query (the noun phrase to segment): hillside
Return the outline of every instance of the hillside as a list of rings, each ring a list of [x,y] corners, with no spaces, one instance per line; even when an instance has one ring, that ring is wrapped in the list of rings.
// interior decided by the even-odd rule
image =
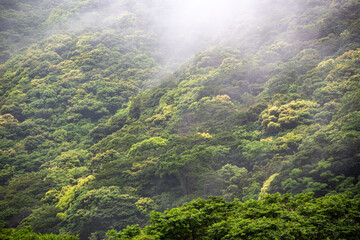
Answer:
[[[352,204],[357,215],[360,193],[360,2],[351,0],[336,1],[328,0],[287,1],[283,0],[258,0],[251,4],[235,1],[204,3],[145,1],[122,0],[6,1],[0,1],[0,36],[2,40],[0,48],[0,149],[0,226],[3,234],[11,234],[12,228],[25,232],[29,225],[36,234],[79,234],[80,239],[103,239],[107,230],[114,229],[113,236],[119,239],[125,226],[137,224],[143,227],[151,220],[146,234],[164,239],[176,239],[151,228],[156,218],[150,212],[174,208],[199,197],[222,196],[223,200],[207,200],[210,205],[217,201],[223,201],[222,206],[232,206],[231,211],[239,211],[247,204],[258,204],[261,210],[271,198],[282,201],[291,195],[313,193],[318,202],[342,201],[346,209]],[[300,203],[293,208],[297,215],[293,224],[306,224],[302,239],[309,239],[306,232],[314,226],[301,220],[306,216],[320,214],[321,204],[308,199],[315,211],[304,214]],[[236,221],[251,221],[246,216],[239,213],[229,220],[227,216],[210,224],[228,221],[235,223],[225,227],[227,232],[215,239],[235,239],[237,228]],[[325,230],[312,238],[338,239],[339,235],[332,235]],[[360,218],[344,214],[345,218],[358,229]],[[139,227],[128,227],[134,230],[136,236],[142,232]],[[183,207],[195,205],[206,200],[196,200]],[[220,5],[222,10],[229,13],[227,18],[220,14]],[[279,222],[288,213],[279,213]],[[177,239],[193,239],[183,236]]]

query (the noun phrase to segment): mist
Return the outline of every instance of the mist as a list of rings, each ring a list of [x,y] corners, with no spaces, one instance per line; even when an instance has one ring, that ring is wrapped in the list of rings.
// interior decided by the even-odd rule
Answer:
[[[230,46],[251,52],[255,52],[256,48],[264,44],[248,39],[255,38],[267,38],[266,25],[271,25],[278,19],[287,19],[283,17],[288,16],[289,22],[282,23],[282,28],[287,28],[294,12],[298,11],[306,1],[262,0],[173,0],[169,1],[161,0],[130,0],[126,1],[106,0],[83,1],[63,0],[49,5],[56,5],[56,10],[50,11],[47,19],[38,27],[39,31],[45,31],[41,36],[48,37],[58,34],[74,33],[79,34],[86,32],[95,32],[108,29],[117,29],[122,32],[145,31],[148,35],[155,36],[157,61],[164,67],[173,70],[197,53],[218,45]],[[285,37],[276,41],[290,42],[292,40]],[[25,13],[28,7],[19,5]]]
[[[252,219],[219,219],[219,210],[201,219],[195,214],[193,219],[188,218],[191,205],[226,206],[224,217],[231,217],[225,203],[235,207],[247,202],[254,205],[259,198],[259,206],[279,198],[281,208],[302,198],[312,191],[315,197],[331,194],[331,198],[318,203],[342,200],[360,196],[359,156],[360,136],[360,79],[360,0],[72,0],[0,0],[0,23],[0,176],[2,199],[0,235],[10,233],[10,238],[27,239],[18,234],[79,234],[80,239],[102,239],[110,228],[108,238],[129,235],[139,238],[142,231],[150,238],[157,237],[189,239],[191,229],[194,238],[235,237],[241,235],[251,239],[250,231],[259,235],[264,221],[243,233],[240,223],[257,222],[257,215]],[[175,213],[170,217],[181,222],[185,218],[206,227],[181,229],[172,236],[158,232],[152,222],[166,221],[166,213]],[[351,218],[348,222],[344,221],[337,234],[353,240],[358,234]],[[151,211],[161,211],[181,205],[193,199],[198,199],[184,207],[154,215],[147,229],[141,230],[139,226],[146,225]],[[332,222],[325,237],[323,227],[317,236],[309,230],[305,239],[335,237]],[[288,212],[283,217],[277,214],[270,222],[285,222],[284,229],[277,229],[278,236],[290,236],[286,227]],[[295,238],[311,225],[293,222]],[[173,225],[165,225],[158,230],[172,233]],[[215,218],[220,220],[212,226],[201,224]],[[246,211],[235,209],[235,215],[249,215]],[[316,211],[312,216],[320,220],[329,216],[319,216]],[[275,233],[272,228],[261,236]],[[266,196],[272,192],[284,195]],[[202,237],[202,231],[211,235]],[[336,215],[333,223],[340,222]],[[303,194],[289,198],[290,194]],[[186,234],[179,238],[179,231]],[[354,235],[348,235],[353,228]]]
[[[143,0],[139,1],[134,1],[120,2],[112,0],[98,2],[91,9],[81,9],[76,13],[66,18],[49,31],[49,35],[66,32],[76,32],[91,31],[93,27],[105,29],[111,27],[118,26],[120,22],[124,20],[124,17],[134,15],[138,29],[156,34],[158,43],[159,51],[163,57],[160,63],[175,69],[179,64],[198,52],[242,34],[250,29],[255,29],[275,7],[267,5],[268,1],[260,0],[251,1],[241,0],[175,0],[171,1],[157,0],[147,1]]]
[[[194,1],[188,0],[183,1],[174,1],[168,5],[168,10],[162,15],[158,16],[155,20],[156,24],[161,27],[160,42],[169,59],[179,59],[184,60],[197,52],[204,50],[210,46],[218,44],[220,40],[229,37],[231,34],[232,26],[241,19],[249,23],[254,21],[255,6],[254,2],[244,1],[227,0],[223,1],[219,0],[210,0],[212,1],[198,0]]]

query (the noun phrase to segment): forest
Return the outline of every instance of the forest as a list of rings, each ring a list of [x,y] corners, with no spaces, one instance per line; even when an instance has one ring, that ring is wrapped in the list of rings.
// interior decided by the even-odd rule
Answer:
[[[0,239],[52,239],[85,240],[148,239],[360,239],[360,0],[183,0],[0,0]]]

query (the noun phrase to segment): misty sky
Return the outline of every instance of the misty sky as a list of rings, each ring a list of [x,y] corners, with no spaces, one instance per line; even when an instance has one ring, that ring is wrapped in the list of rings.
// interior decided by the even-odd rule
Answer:
[[[66,20],[64,31],[72,31],[79,32],[92,26],[105,27],[111,26],[123,16],[127,14],[134,14],[141,17],[142,21],[149,22],[157,32],[160,49],[168,59],[164,59],[165,62],[172,58],[175,62],[183,62],[194,54],[235,36],[239,34],[243,34],[249,29],[255,29],[265,20],[264,16],[274,14],[278,14],[280,4],[274,5],[276,1],[262,0],[150,0],[140,0],[126,1],[109,0],[105,1],[101,1],[97,8],[94,8],[88,11],[81,11]],[[58,29],[54,29],[53,33],[62,33]],[[286,9],[280,10],[281,13],[286,13]]]
[[[161,43],[169,54],[185,59],[198,52],[218,43],[218,40],[223,39],[230,34],[235,23],[244,22],[252,23],[255,15],[256,1],[234,0],[175,0],[167,5],[165,11],[156,16],[155,22],[162,27],[161,36]]]

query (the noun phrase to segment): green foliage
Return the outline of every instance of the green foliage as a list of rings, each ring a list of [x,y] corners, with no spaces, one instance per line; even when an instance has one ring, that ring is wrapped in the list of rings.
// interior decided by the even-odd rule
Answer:
[[[242,144],[238,147],[242,149],[242,154],[244,155],[245,159],[249,161],[250,162],[254,160],[259,163],[263,161],[268,161],[270,156],[269,155],[271,149],[272,143],[272,139],[270,138],[268,139],[261,139],[260,141],[256,141],[242,140]]]
[[[235,201],[227,202],[220,198],[211,198],[207,200],[200,199],[194,200],[180,207],[168,210],[163,213],[153,212],[148,226],[143,229],[145,233],[157,239],[260,239],[274,239],[278,238],[295,239],[338,239],[343,238],[347,239],[356,238],[359,230],[357,213],[359,210],[360,204],[358,199],[350,199],[344,195],[337,195],[324,197],[314,200],[310,194],[297,196],[275,194],[264,196],[262,200],[251,200],[244,202]],[[113,239],[137,239],[142,232],[138,226],[128,227],[116,237],[112,231]]]
[[[271,183],[274,179],[275,178],[280,174],[276,173],[272,175],[271,175],[264,183],[260,193],[259,198],[262,198],[265,194],[266,196],[267,192],[269,189]]]
[[[0,235],[1,239],[8,240],[24,239],[25,240],[75,240],[80,238],[78,236],[66,235],[43,234],[39,234],[32,231],[30,227],[15,231],[15,229],[3,229],[3,227],[0,231]]]
[[[73,204],[68,209],[64,221],[69,226],[65,227],[73,233],[80,234],[83,239],[89,236],[91,232],[99,231],[110,226],[117,229],[121,229],[130,224],[137,223],[140,219],[140,213],[135,204],[136,198],[128,194],[124,193],[117,187],[113,186],[114,187],[102,187],[102,188],[81,193],[73,202]]]
[[[261,124],[268,132],[273,133],[279,132],[282,129],[291,129],[301,124],[307,124],[311,123],[312,113],[313,115],[319,105],[310,101],[306,101],[302,100],[302,101],[292,102],[285,104],[280,107],[273,106],[269,106],[268,109],[263,112],[261,116],[262,121]]]
[[[169,30],[161,16],[179,8],[163,1],[130,0],[112,1],[83,0],[50,1],[40,0],[5,0],[0,3],[0,161],[0,227],[6,227],[1,231],[15,239],[20,235],[39,238],[51,233],[74,233],[85,239],[104,238],[107,230],[114,228],[106,238],[113,239],[315,239],[355,238],[358,201],[351,198],[360,196],[359,168],[360,124],[360,81],[359,4],[355,1],[310,0],[306,1],[266,0],[252,6],[256,18],[244,22],[239,14],[231,19],[229,34],[211,34],[196,39],[197,31],[180,30],[169,39],[163,34]],[[222,195],[227,202],[219,198],[199,199],[164,213],[153,213],[149,227],[143,228],[152,210],[164,210],[208,195]],[[312,200],[308,195],[288,196],[268,195],[275,192],[296,194],[314,192],[315,197],[344,192],[349,199],[339,195]],[[184,63],[184,58],[193,54],[193,58]],[[119,231],[130,224],[139,224]],[[247,202],[239,203],[236,198]],[[27,229],[29,224],[34,231]]]
[[[154,138],[147,139],[137,143],[131,146],[131,147],[128,154],[131,156],[136,156],[144,153],[145,152],[153,150],[158,150],[158,149],[166,146],[168,141],[167,140],[160,137],[152,137]]]
[[[226,164],[219,170],[217,172],[221,178],[222,178],[226,181],[235,182],[243,175],[249,172],[244,168],[240,168],[236,166],[234,166],[230,164]]]

